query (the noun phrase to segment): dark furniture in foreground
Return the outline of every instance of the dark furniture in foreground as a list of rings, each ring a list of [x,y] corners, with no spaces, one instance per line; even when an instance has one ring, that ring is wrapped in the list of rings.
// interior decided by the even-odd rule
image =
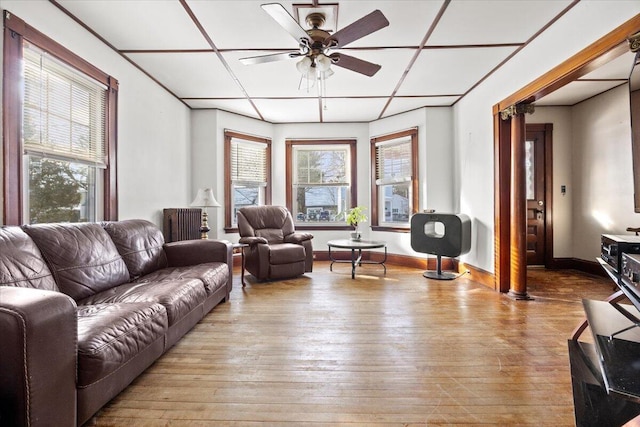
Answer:
[[[312,271],[313,261],[312,234],[296,232],[290,212],[285,207],[268,205],[244,207],[238,210],[237,219],[240,242],[248,245],[244,250],[246,270],[259,280],[265,280],[282,279],[296,277]]]
[[[0,354],[0,426],[73,426],[83,424],[174,344],[217,304],[228,299],[232,283],[232,250],[229,242],[209,240],[193,240],[165,244],[161,231],[151,223],[140,219],[119,222],[39,225],[0,227],[0,332],[2,343]]]
[[[603,259],[598,259],[603,268],[620,289],[604,301],[582,300],[587,319],[576,328],[568,342],[576,425],[580,427],[585,426],[621,426],[640,415],[640,313],[637,308],[639,302],[631,280],[638,280],[639,276],[633,274],[635,267],[631,268],[623,262],[621,268],[615,269]],[[579,339],[589,325],[593,339],[589,342]],[[626,298],[630,299],[634,305],[619,303]],[[629,256],[625,254],[623,258],[630,260]]]

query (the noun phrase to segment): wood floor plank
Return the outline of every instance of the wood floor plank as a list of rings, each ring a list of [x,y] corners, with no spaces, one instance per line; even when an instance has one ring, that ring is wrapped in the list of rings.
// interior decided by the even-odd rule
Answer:
[[[529,271],[529,288],[534,301],[516,301],[474,282],[469,275],[451,282],[425,279],[420,270],[389,265],[386,276],[378,266],[364,266],[352,280],[348,269],[337,267],[330,273],[328,262],[316,262],[312,273],[297,279],[257,284],[250,276],[243,290],[236,275],[230,301],[215,308],[199,324],[88,423],[97,426],[248,426],[271,425],[294,426],[412,426],[497,424],[502,425],[574,425],[567,339],[584,315],[581,298],[603,299],[612,293],[611,281],[570,271],[550,272],[539,270]]]

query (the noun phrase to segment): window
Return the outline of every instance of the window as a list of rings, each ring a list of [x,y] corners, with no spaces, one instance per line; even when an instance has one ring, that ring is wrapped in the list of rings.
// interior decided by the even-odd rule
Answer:
[[[225,129],[225,156],[226,160],[225,177],[225,231],[235,231],[237,227],[237,210],[245,206],[257,206],[271,203],[270,171],[271,157],[271,143],[269,139],[242,134]]]
[[[355,167],[356,151],[356,140],[346,141],[286,141],[287,171],[287,206],[293,216],[296,226],[329,227],[346,227],[345,215],[349,208],[356,205]]]
[[[113,220],[117,218],[116,176],[115,169],[115,116],[117,92],[117,81],[94,67],[15,17],[5,12],[5,42],[4,59],[5,63],[4,134],[4,188],[5,202],[4,219],[6,224]]]
[[[416,211],[418,203],[417,136],[417,128],[371,139],[372,167],[375,172],[375,185],[372,189],[372,224],[374,228],[383,229],[408,229],[410,216]]]

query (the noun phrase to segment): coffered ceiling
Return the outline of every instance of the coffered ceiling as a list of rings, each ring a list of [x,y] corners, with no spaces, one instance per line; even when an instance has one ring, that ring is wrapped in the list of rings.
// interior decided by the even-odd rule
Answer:
[[[54,4],[78,21],[192,109],[217,108],[272,122],[366,122],[425,106],[452,106],[565,13],[571,13],[573,2],[569,0],[539,1],[474,0],[375,1],[345,0],[338,2],[279,3],[295,18],[294,5],[309,7],[335,4],[338,31],[378,8],[388,20],[390,25],[348,45],[341,52],[383,66],[372,78],[337,66],[332,68],[336,73],[326,81],[326,97],[322,99],[315,88],[300,87],[301,76],[296,67],[297,59],[243,66],[239,58],[296,50],[298,42],[259,6],[267,1],[179,0],[51,0]],[[594,77],[585,78],[564,94],[559,92],[539,101],[537,105],[570,105],[620,84],[629,75],[621,60],[618,66],[612,65]]]

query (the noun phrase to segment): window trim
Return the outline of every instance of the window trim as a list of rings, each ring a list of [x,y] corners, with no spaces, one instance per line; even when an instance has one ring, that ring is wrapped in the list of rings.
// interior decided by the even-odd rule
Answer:
[[[293,146],[299,146],[338,145],[348,145],[350,158],[350,203],[351,207],[357,206],[357,139],[326,140],[322,139],[316,140],[307,140],[285,139],[285,146],[286,180],[285,186],[286,198],[286,206],[289,211],[293,213],[293,195],[292,191],[293,179]],[[352,230],[352,227],[346,225],[307,225],[296,223],[295,228],[301,230]]]
[[[419,196],[418,192],[419,188],[418,163],[418,128],[414,127],[409,129],[371,138],[370,149],[371,173],[371,227],[373,231],[402,232],[411,232],[409,227],[392,226],[380,225],[378,207],[379,191],[379,187],[376,183],[376,143],[389,141],[409,136],[411,138],[412,162],[412,179],[411,183],[412,195],[412,214],[417,212],[419,204]]]
[[[272,196],[271,183],[272,176],[271,171],[271,139],[262,137],[245,134],[231,130],[225,129],[224,134],[224,198],[225,220],[225,227],[224,229],[226,233],[233,233],[238,232],[238,228],[232,224],[232,203],[231,199],[233,193],[232,189],[231,168],[231,147],[232,139],[238,139],[266,144],[266,174],[265,205],[270,205]]]
[[[103,220],[118,220],[117,175],[117,107],[118,81],[29,25],[8,11],[4,11],[3,93],[3,181],[3,194],[4,198],[3,215],[4,225],[19,225],[23,223],[23,179],[22,158],[23,154],[21,125],[23,100],[21,89],[21,65],[23,53],[23,40],[27,40],[73,68],[107,86],[105,124],[105,150],[107,166],[104,170],[104,205]]]

